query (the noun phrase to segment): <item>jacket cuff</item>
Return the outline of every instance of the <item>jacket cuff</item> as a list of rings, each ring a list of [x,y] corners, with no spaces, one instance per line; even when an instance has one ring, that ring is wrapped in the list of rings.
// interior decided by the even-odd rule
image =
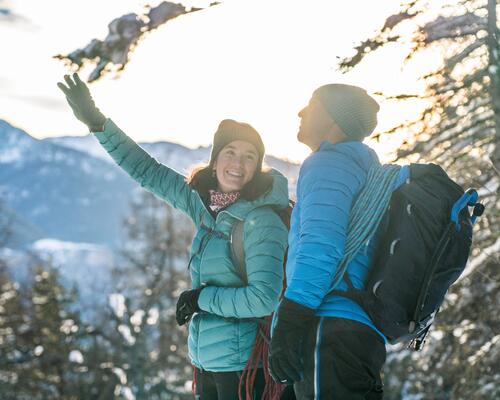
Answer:
[[[90,133],[95,135],[99,140],[104,139],[106,139],[106,134],[108,134],[112,132],[117,130],[118,128],[114,122],[111,119],[107,118],[104,123],[102,127],[102,130],[94,131],[90,131]]]
[[[126,142],[132,142],[124,132],[123,133],[120,129],[111,119],[107,119],[103,126],[104,130],[100,132],[94,132],[94,136],[98,139],[99,142],[104,148],[108,152],[116,150],[117,147],[122,145]]]

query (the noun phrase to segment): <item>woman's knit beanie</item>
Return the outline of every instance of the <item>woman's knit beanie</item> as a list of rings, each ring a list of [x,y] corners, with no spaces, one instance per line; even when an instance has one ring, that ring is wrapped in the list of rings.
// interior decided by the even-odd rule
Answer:
[[[349,138],[356,140],[362,140],[373,132],[377,124],[377,113],[379,110],[379,104],[362,88],[355,86],[343,84],[327,84],[315,90],[312,96],[320,101],[332,118]]]
[[[226,119],[221,121],[214,135],[213,144],[210,159],[210,165],[212,167],[220,151],[227,145],[233,141],[240,140],[248,142],[254,145],[258,152],[258,160],[257,171],[261,170],[263,158],[265,153],[265,148],[262,140],[258,132],[250,125],[246,123],[241,123],[231,119]]]

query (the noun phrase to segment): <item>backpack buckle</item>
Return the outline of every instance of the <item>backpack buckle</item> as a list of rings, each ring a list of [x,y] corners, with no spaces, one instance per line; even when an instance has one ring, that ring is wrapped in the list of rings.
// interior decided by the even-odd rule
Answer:
[[[470,188],[453,204],[451,214],[451,221],[455,224],[457,233],[461,228],[459,221],[459,214],[465,207],[469,206],[474,207],[474,210],[476,210],[478,196],[477,190],[473,188]],[[481,215],[484,210],[484,206],[478,207],[478,209],[479,215],[475,215],[475,211],[473,217],[471,217],[471,223],[473,224],[478,216]]]

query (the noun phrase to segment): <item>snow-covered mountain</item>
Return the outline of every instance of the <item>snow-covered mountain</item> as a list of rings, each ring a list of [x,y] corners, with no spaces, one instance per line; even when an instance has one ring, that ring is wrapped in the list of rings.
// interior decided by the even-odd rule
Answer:
[[[172,167],[183,174],[188,174],[193,166],[207,162],[210,156],[211,148],[201,146],[196,149],[190,149],[184,146],[174,143],[161,141],[152,143],[139,143],[151,155],[161,162]],[[72,136],[49,138],[43,140],[86,153],[91,156],[101,159],[112,164],[115,163],[93,136],[89,135],[77,137]],[[269,155],[264,159],[266,164],[283,172],[289,180],[290,194],[293,196],[295,189],[300,165]]]
[[[22,217],[17,213],[6,205],[0,198],[0,244],[8,242],[11,247],[22,247],[23,244],[33,242],[43,237],[43,232],[35,225]]]
[[[34,139],[26,133],[13,127],[6,122],[0,121],[0,199],[20,218],[34,225],[40,233],[39,237],[51,237],[66,241],[87,242],[116,245],[119,234],[119,227],[128,205],[127,197],[122,193],[132,193],[134,185],[124,173],[107,162],[77,150],[46,141]]]
[[[31,226],[29,230],[24,227],[21,231],[33,233],[17,241],[26,244],[44,237],[69,242],[84,242],[117,247],[122,239],[121,223],[129,210],[129,205],[133,195],[140,189],[111,159],[101,147],[96,139],[90,135],[79,137],[63,137],[38,140],[23,131],[12,126],[5,121],[0,121],[0,198],[16,217],[17,221],[24,221],[25,226]],[[210,153],[210,148],[204,147],[193,149],[169,142],[145,143],[143,147],[161,162],[172,167],[185,175],[192,166],[207,161]],[[299,166],[269,156],[266,161],[269,165],[280,170],[289,177],[291,191],[294,191]]]
[[[0,257],[18,282],[25,282],[32,275],[30,270],[40,260],[53,266],[59,270],[63,284],[68,287],[77,287],[80,293],[81,307],[87,317],[92,318],[91,310],[100,309],[107,301],[107,296],[115,290],[111,269],[120,266],[120,250],[131,243],[124,243],[123,220],[129,215],[132,199],[136,199],[143,189],[119,168],[92,135],[80,137],[61,137],[38,140],[0,119]],[[161,162],[186,175],[193,166],[207,161],[210,154],[210,147],[190,149],[175,143],[160,142],[142,144],[145,150]],[[267,164],[282,171],[290,180],[290,190],[294,192],[299,166],[268,156]],[[6,246],[4,236],[7,225],[9,234]],[[174,212],[172,217],[177,218],[181,216]],[[180,262],[185,269],[185,259]]]
[[[187,173],[194,164],[202,163],[209,158],[210,147],[201,147],[193,150],[178,144],[167,142],[157,142],[155,143],[141,143],[141,146],[153,156],[161,162],[173,167],[178,171],[182,173]],[[92,157],[100,159],[109,163],[114,164],[112,159],[102,147],[96,138],[89,134],[89,135],[77,137],[60,137],[43,139],[46,142],[54,143],[53,144],[82,152]]]

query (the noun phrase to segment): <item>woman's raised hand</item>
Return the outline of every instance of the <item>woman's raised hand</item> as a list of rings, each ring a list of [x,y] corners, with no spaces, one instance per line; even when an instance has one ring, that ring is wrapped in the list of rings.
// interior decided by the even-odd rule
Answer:
[[[91,132],[102,131],[106,118],[95,105],[87,85],[79,78],[78,74],[74,73],[72,77],[65,75],[64,78],[66,85],[58,81],[57,85],[65,95],[68,103],[77,119],[86,124]]]

